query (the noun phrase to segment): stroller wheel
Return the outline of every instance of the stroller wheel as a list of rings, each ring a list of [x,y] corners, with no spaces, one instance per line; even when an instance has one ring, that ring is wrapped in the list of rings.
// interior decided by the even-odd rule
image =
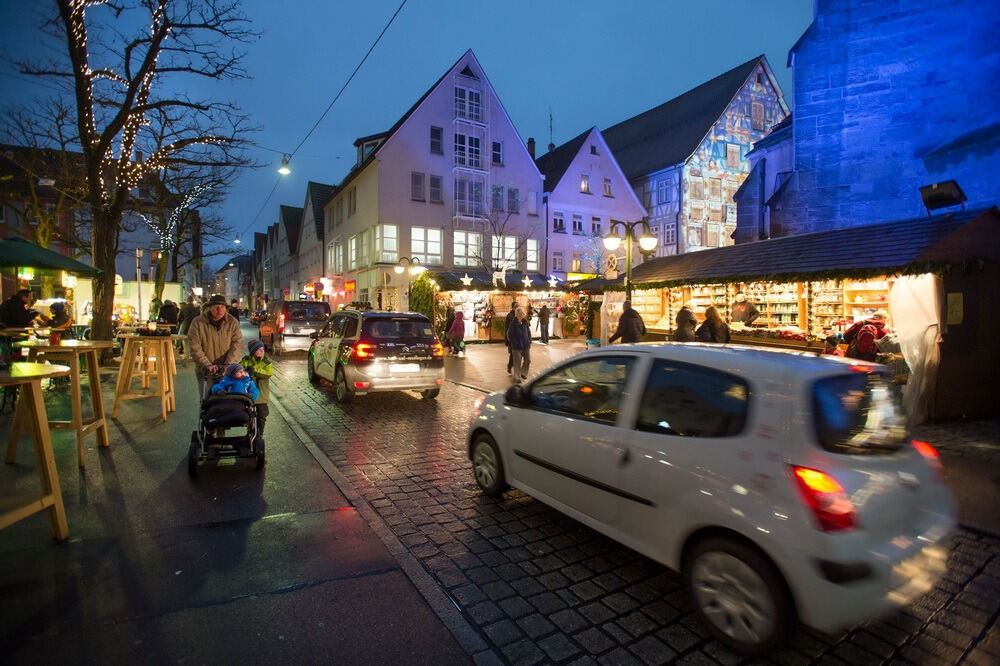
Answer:
[[[192,442],[190,443],[187,462],[188,464],[188,471],[189,475],[193,480],[197,475],[197,466],[200,453],[200,447],[196,437],[196,435],[192,435]]]
[[[254,449],[255,448],[256,469],[260,470],[264,468],[266,462],[265,453],[265,444],[263,438],[257,438]]]

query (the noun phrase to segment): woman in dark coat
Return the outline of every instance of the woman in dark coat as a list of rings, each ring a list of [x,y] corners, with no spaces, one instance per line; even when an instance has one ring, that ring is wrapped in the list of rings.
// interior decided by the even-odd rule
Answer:
[[[697,320],[688,303],[685,303],[675,317],[675,322],[676,326],[673,336],[673,341],[686,342],[696,341]]]
[[[705,320],[697,331],[697,339],[704,342],[729,343],[731,339],[730,329],[714,306],[709,306],[705,312]]]

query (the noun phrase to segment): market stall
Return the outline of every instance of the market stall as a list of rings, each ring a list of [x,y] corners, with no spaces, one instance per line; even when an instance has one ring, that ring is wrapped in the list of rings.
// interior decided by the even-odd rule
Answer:
[[[995,286],[1000,249],[1000,212],[989,209],[793,236],[656,259],[633,268],[633,305],[646,322],[649,339],[670,339],[679,307],[688,302],[700,322],[708,305],[715,306],[733,329],[733,342],[820,351],[824,337],[842,334],[855,322],[883,312],[893,336],[883,346],[879,360],[890,366],[900,383],[919,372],[922,389],[909,398],[911,406],[923,401],[927,415],[936,418],[997,411],[997,400],[978,395],[955,399],[970,386],[970,374],[986,385],[995,378],[1000,367],[995,344],[979,331],[996,331],[996,310],[981,307],[981,299]],[[962,338],[961,346],[950,340]]]

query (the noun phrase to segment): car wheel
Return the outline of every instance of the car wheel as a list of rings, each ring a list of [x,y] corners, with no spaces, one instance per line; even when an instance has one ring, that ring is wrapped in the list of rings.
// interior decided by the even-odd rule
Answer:
[[[428,400],[434,399],[438,396],[440,392],[440,388],[435,388],[433,389],[428,389],[420,391],[422,398]]]
[[[499,451],[495,442],[491,436],[485,433],[479,433],[472,444],[472,457],[473,473],[477,484],[484,493],[491,497],[498,497],[507,487],[505,480]]]
[[[760,655],[769,651],[785,639],[793,625],[794,610],[783,580],[773,564],[757,550],[743,543],[723,538],[710,538],[696,544],[685,560],[684,579],[698,616],[714,637],[735,652],[746,655]]]
[[[335,387],[335,397],[337,401],[343,404],[350,403],[354,398],[354,392],[349,389],[345,374],[339,367],[336,374]]]
[[[307,373],[308,379],[311,384],[317,385],[319,382],[319,377],[316,375],[314,365],[314,356],[311,351],[308,356],[307,363]]]

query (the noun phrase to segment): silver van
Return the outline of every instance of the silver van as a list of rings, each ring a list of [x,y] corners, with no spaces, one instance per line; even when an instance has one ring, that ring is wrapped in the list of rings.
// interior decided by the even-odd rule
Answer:
[[[259,336],[262,341],[270,345],[274,353],[279,354],[286,351],[309,349],[312,340],[311,336],[323,328],[329,318],[331,311],[328,303],[321,301],[288,301],[280,300],[269,303],[266,312],[259,325]]]

